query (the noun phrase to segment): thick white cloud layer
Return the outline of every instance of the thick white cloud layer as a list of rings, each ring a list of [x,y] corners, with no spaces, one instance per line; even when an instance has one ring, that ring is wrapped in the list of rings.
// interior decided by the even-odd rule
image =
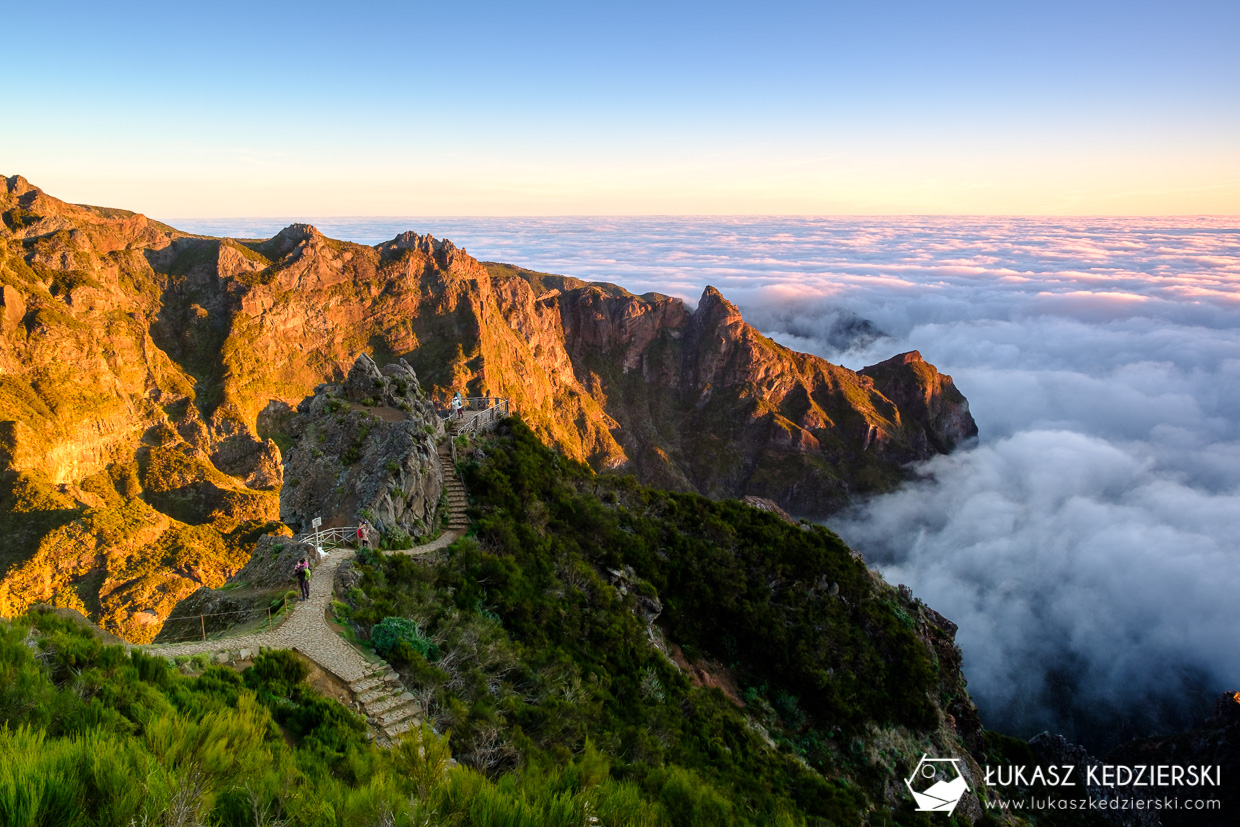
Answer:
[[[1114,219],[850,218],[574,219],[322,221],[324,231],[374,243],[410,226],[450,236],[479,257],[694,298],[710,283],[742,306],[749,320],[784,344],[857,367],[914,347],[954,379],[969,399],[981,432],[977,447],[925,464],[920,481],[864,505],[830,524],[886,573],[958,623],[970,687],[989,724],[1016,730],[1072,727],[1063,707],[1115,709],[1202,684],[1211,691],[1240,688],[1240,647],[1235,646],[1234,615],[1240,580],[1240,220],[1220,218]],[[1075,698],[1056,704],[1063,678],[1068,671]],[[889,335],[877,339],[855,324],[859,316]]]

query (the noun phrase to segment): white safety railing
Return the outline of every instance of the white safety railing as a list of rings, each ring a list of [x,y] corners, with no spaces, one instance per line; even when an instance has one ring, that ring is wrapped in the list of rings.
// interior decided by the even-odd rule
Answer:
[[[465,406],[459,417],[450,417],[450,429],[455,435],[477,433],[492,429],[499,420],[509,415],[509,400],[498,397],[477,397],[464,400]]]
[[[352,526],[327,528],[299,535],[293,539],[298,544],[306,544],[327,549],[343,546],[354,546],[357,540],[357,526]]]

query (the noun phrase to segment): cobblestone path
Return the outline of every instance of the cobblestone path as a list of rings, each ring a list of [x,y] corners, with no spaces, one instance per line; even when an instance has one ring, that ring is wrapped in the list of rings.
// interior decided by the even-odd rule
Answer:
[[[332,598],[336,571],[340,564],[354,556],[356,550],[350,547],[337,547],[313,570],[310,599],[296,604],[290,614],[278,628],[246,635],[196,642],[146,645],[139,647],[151,654],[170,658],[185,655],[235,653],[236,659],[247,660],[264,648],[295,650],[349,685],[357,706],[366,717],[381,745],[388,746],[402,733],[420,724],[421,712],[414,698],[406,691],[395,672],[385,661],[371,659],[342,638],[327,622],[327,611]],[[451,469],[444,481],[449,507],[448,531],[432,542],[406,549],[386,552],[392,554],[422,555],[443,549],[465,534],[469,525],[465,513],[468,501],[466,492],[453,463],[450,444],[445,440],[437,447],[444,469]],[[508,401],[502,399],[506,414]],[[486,429],[493,427],[494,416]]]
[[[245,635],[198,642],[147,645],[142,648],[152,654],[169,657],[242,649],[257,649],[261,647],[297,650],[346,682],[354,681],[370,671],[370,662],[335,632],[327,623],[326,612],[332,598],[335,573],[340,564],[355,555],[355,548],[341,547],[332,551],[315,569],[312,577],[310,599],[296,604],[290,616],[277,629]],[[421,555],[443,549],[462,535],[460,531],[448,531],[432,542],[407,549],[385,552],[389,554]]]
[[[327,622],[327,611],[332,598],[335,573],[340,564],[354,556],[356,549],[340,546],[314,569],[309,600],[298,602],[280,627],[270,631],[192,643],[154,644],[141,647],[151,654],[167,657],[225,652],[234,653],[242,661],[254,656],[263,648],[295,650],[348,684],[358,709],[366,718],[381,746],[390,746],[403,732],[420,725],[422,710],[401,683],[397,674],[387,663],[377,659],[372,660],[342,638]],[[444,549],[464,533],[451,529],[432,542],[407,549],[386,552],[392,554],[421,555]]]

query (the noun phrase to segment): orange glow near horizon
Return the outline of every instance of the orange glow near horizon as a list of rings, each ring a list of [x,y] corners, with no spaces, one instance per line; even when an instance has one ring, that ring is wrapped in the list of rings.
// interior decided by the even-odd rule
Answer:
[[[1086,163],[1021,163],[1019,157],[981,171],[967,158],[909,158],[899,161],[856,157],[773,161],[763,158],[706,157],[690,164],[619,157],[597,166],[513,158],[509,166],[497,155],[484,165],[463,162],[429,171],[424,166],[363,166],[340,160],[315,166],[311,175],[297,162],[197,165],[155,155],[109,164],[86,159],[33,158],[20,169],[0,169],[5,175],[21,174],[52,195],[72,202],[133,209],[155,218],[249,216],[746,215],[1240,215],[1240,154],[1229,162],[1167,164],[1156,167],[1134,161],[1089,169]]]

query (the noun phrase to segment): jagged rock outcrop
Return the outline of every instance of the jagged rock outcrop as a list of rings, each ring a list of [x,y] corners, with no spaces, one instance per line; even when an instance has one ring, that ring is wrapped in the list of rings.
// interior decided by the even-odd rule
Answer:
[[[794,518],[785,511],[776,503],[768,499],[751,495],[748,495],[742,498],[742,502],[750,506],[759,510],[774,514],[782,520],[792,525],[800,525],[804,527],[809,527],[803,523],[799,524]]]
[[[312,550],[308,544],[296,542],[291,536],[267,535],[259,540],[246,564],[230,579],[230,583],[243,585],[265,593],[275,590],[296,588],[294,570],[298,562],[304,557],[309,558]]]
[[[255,596],[248,590],[236,591],[203,587],[192,593],[177,604],[164,620],[152,643],[169,643],[191,641],[239,627],[261,616],[269,602],[267,595]]]
[[[977,426],[969,412],[968,402],[955,386],[950,377],[939,373],[932,365],[926,363],[918,351],[911,351],[860,370],[859,375],[870,378],[876,389],[895,404],[902,420],[910,424],[906,429],[910,461],[922,458],[932,452],[945,453],[978,434]]]
[[[443,485],[443,473],[435,442],[444,435],[442,420],[429,404],[413,370],[402,360],[380,369],[367,354],[359,355],[342,385],[320,385],[313,396],[300,403],[297,416],[289,423],[289,433],[297,442],[285,459],[286,482],[281,495],[281,520],[298,531],[309,531],[313,517],[323,517],[325,526],[354,525],[364,518],[385,535],[423,537],[434,531]]]
[[[902,465],[954,448],[977,432],[966,402],[952,382],[913,352],[858,372],[780,346],[747,324],[736,307],[711,286],[706,288],[692,313],[678,300],[655,294],[639,296],[565,280],[538,302],[545,312],[556,311],[576,377],[615,424],[610,431],[624,453],[609,464],[630,467],[646,482],[720,497],[761,496],[798,515],[822,516],[846,504],[855,494],[886,490],[902,480]],[[556,283],[548,277],[531,273],[530,279],[541,289]]]
[[[265,242],[195,237],[125,210],[66,204],[13,175],[0,187],[0,474],[25,475],[65,519],[19,518],[0,537],[0,579],[34,556],[52,529],[88,509],[140,499],[171,519],[170,530],[210,524],[217,538],[238,529],[238,515],[271,520],[275,490],[290,496],[288,516],[299,527],[314,509],[350,522],[363,507],[385,522],[425,529],[431,509],[425,502],[384,501],[386,481],[350,479],[344,501],[307,460],[285,464],[297,405],[323,383],[344,384],[359,352],[373,353],[376,368],[405,362],[417,376],[415,395],[445,401],[454,391],[503,397],[546,440],[598,469],[630,470],[647,483],[721,497],[760,496],[799,516],[824,516],[857,495],[887,490],[904,478],[904,464],[950,449],[974,431],[967,405],[949,378],[907,355],[857,373],[781,346],[755,331],[719,292],[708,287],[695,310],[676,298],[479,262],[449,241],[409,232],[374,247],[334,241],[307,224],[293,224]],[[151,449],[176,449],[207,485],[150,480],[153,488],[127,481]],[[101,579],[138,577],[136,568],[105,574],[99,562],[62,567],[49,589],[72,602],[79,593],[97,596]],[[208,566],[183,569],[175,592],[217,577]],[[131,610],[161,617],[167,603],[140,605],[152,591],[134,586]],[[421,448],[406,434],[407,445],[360,446],[380,459]],[[366,389],[354,400],[342,387],[342,403],[366,409]],[[204,538],[185,540],[203,551]],[[377,409],[394,403],[373,397]]]
[[[932,652],[938,668],[939,697],[950,700],[943,704],[946,725],[975,757],[984,754],[983,727],[978,710],[968,694],[963,669],[963,654],[954,640],[959,626],[914,596],[907,586],[900,584],[894,587],[898,600],[912,623],[912,630],[928,651]],[[821,581],[817,585],[817,592],[833,596],[839,593],[839,586]],[[880,588],[891,589],[879,575],[874,574],[873,578]]]

